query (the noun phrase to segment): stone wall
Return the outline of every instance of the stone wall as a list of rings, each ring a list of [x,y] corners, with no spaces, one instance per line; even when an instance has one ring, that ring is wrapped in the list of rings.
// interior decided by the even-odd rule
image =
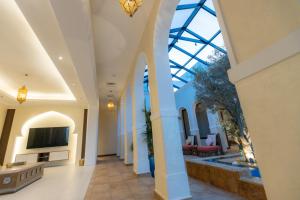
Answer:
[[[243,197],[249,200],[267,200],[264,188],[262,184],[255,182],[250,181],[245,178],[241,178],[241,175],[248,172],[242,169],[240,170],[227,169],[220,167],[215,166],[207,165],[203,163],[198,163],[187,161],[186,162],[187,171],[188,175],[196,179],[210,184],[227,191],[238,194]]]

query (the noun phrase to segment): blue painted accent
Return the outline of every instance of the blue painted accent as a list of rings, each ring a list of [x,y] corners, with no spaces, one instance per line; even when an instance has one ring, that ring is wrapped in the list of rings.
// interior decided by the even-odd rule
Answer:
[[[155,164],[154,155],[148,155],[149,162],[150,172],[152,177],[154,178],[155,176]]]

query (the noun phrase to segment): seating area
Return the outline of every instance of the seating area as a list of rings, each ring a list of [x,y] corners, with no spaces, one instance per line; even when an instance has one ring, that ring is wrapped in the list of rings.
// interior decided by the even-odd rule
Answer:
[[[182,145],[183,154],[186,155],[192,155],[202,157],[206,157],[219,155],[224,154],[223,150],[222,149],[222,145],[220,142],[216,142],[221,140],[217,140],[218,137],[219,139],[219,134],[215,134],[217,135],[208,135],[208,137],[209,138],[205,139],[205,146],[195,145],[195,136],[188,136],[188,137],[185,144]]]

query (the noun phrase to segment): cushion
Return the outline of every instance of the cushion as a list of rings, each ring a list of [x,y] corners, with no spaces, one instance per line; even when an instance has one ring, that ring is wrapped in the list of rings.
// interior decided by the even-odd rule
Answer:
[[[205,141],[206,145],[209,146],[216,146],[216,135],[208,135],[206,140]]]
[[[217,151],[221,148],[218,146],[200,146],[202,147],[198,147],[197,150],[203,152]]]

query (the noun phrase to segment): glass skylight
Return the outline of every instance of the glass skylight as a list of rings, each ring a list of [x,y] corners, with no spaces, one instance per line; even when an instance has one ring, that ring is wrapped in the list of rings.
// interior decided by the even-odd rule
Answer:
[[[211,0],[181,0],[176,9],[171,26],[168,44],[170,65],[174,90],[176,91],[190,81],[193,80],[194,74],[194,69],[196,65],[206,68],[209,64],[209,56],[213,54],[216,50],[226,54],[226,50],[224,46],[224,42],[216,16],[215,9]],[[148,77],[145,73],[145,82],[148,82]]]

